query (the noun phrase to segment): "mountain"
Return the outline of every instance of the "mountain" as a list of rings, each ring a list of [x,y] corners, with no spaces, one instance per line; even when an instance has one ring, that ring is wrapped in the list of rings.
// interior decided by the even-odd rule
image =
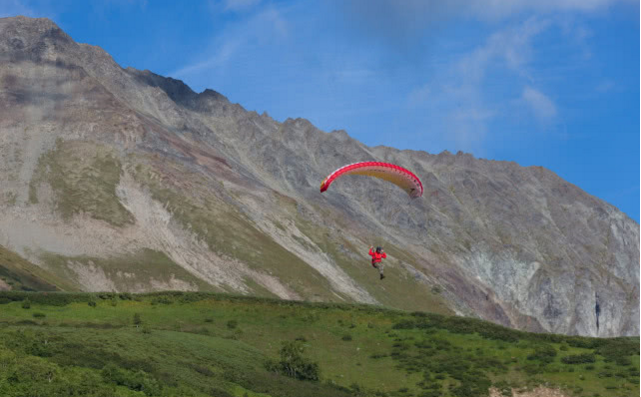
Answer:
[[[543,167],[521,167],[515,163],[476,159],[471,154],[443,152],[439,154],[364,145],[343,131],[322,132],[305,119],[288,119],[283,122],[246,110],[212,89],[197,94],[181,81],[130,68],[123,69],[100,47],[77,43],[50,20],[19,17],[0,19],[0,254],[0,289],[39,289],[40,283],[50,289],[100,291],[203,290],[314,301],[371,303],[397,308],[477,317],[522,330],[607,337],[639,334],[639,224],[609,204],[584,192]],[[390,161],[410,169],[422,179],[425,189],[424,198],[410,202],[402,191],[389,183],[360,177],[343,178],[322,195],[318,192],[321,180],[338,166],[364,160]],[[382,245],[388,254],[387,278],[380,282],[366,255],[369,244]]]

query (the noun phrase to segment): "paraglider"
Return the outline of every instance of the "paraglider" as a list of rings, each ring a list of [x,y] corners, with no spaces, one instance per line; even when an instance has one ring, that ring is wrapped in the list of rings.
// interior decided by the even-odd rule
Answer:
[[[347,165],[340,168],[331,173],[321,184],[320,189],[321,193],[326,191],[334,181],[346,175],[364,175],[379,178],[395,184],[408,193],[411,199],[415,199],[421,197],[423,193],[423,186],[419,178],[412,172],[400,166],[389,163],[373,161],[366,161]]]
[[[409,195],[410,199],[415,199],[423,196],[423,185],[419,178],[412,172],[400,166],[389,163],[373,161],[366,161],[347,165],[340,168],[331,173],[321,184],[320,189],[321,193],[326,192],[332,183],[343,176],[348,175],[361,175],[375,177],[393,183],[401,188]],[[383,271],[384,267],[382,260],[388,257],[380,246],[374,251],[372,246],[370,246],[369,254],[371,257],[372,266],[378,270],[380,275],[380,281],[385,278]]]

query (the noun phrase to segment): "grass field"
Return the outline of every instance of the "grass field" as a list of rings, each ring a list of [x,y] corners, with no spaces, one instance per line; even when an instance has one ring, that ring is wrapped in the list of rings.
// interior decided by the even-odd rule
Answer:
[[[294,397],[351,396],[487,396],[489,387],[497,387],[508,397],[513,389],[533,388],[538,385],[558,387],[571,396],[639,396],[639,338],[600,339],[520,332],[478,320],[418,312],[410,313],[371,306],[294,302],[206,293],[101,294],[2,292],[0,296],[0,396],[290,396]]]

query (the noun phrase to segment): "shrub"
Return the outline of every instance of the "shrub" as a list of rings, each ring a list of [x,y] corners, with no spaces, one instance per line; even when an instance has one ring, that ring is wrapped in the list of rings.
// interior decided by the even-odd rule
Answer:
[[[581,353],[583,354],[571,355],[562,358],[561,361],[566,364],[575,364],[594,363],[596,360],[595,355],[592,353]]]
[[[304,348],[299,342],[285,342],[280,351],[280,361],[276,363],[272,361],[268,361],[265,366],[269,370],[299,380],[316,381],[320,380],[319,367],[317,363],[311,361],[303,356]]]
[[[215,387],[210,389],[208,395],[214,397],[234,397],[234,395],[222,389],[216,388]]]
[[[238,325],[238,322],[235,320],[229,320],[227,323],[227,327],[230,329],[236,329]]]
[[[119,298],[122,300],[132,300],[132,294],[130,293],[124,292],[119,294]]]
[[[107,364],[100,373],[106,381],[117,385],[124,386],[134,391],[142,392],[148,396],[157,396],[161,394],[162,386],[154,379],[145,372],[140,370],[134,372],[130,370],[121,368],[113,364]]]
[[[628,338],[615,338],[611,339],[603,340],[600,345],[596,349],[596,353],[604,357],[606,361],[613,361],[620,366],[627,366],[631,365],[630,356],[639,353],[639,349],[638,342],[634,342]]]
[[[573,337],[567,338],[567,342],[570,346],[578,348],[594,349],[594,348],[598,347],[599,343],[602,343],[597,339],[582,337],[578,337]]]
[[[30,309],[31,305],[31,303],[29,299],[27,297],[27,299],[23,301],[22,306],[23,309]]]
[[[412,329],[416,328],[416,324],[414,321],[410,320],[404,320],[394,324],[395,325],[391,328],[396,329]]]
[[[352,336],[349,334],[345,334],[342,338],[343,341],[352,341]]]
[[[534,353],[526,357],[529,360],[535,360],[539,361],[544,364],[548,364],[554,361],[554,357],[558,354],[555,349],[552,345],[542,344],[535,347]]]
[[[47,316],[43,313],[39,312],[34,312],[33,315],[34,318],[44,318]]]
[[[193,363],[188,364],[192,369],[201,374],[210,377],[214,375],[214,373],[210,368],[206,366]]]

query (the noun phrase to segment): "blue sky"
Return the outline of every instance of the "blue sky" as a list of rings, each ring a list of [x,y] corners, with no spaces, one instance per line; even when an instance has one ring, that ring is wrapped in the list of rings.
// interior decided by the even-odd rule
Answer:
[[[278,121],[303,116],[325,131],[342,129],[366,144],[425,150],[430,153],[461,150],[483,158],[514,161],[524,166],[542,165],[590,193],[609,202],[639,222],[640,182],[639,1],[630,0],[449,0],[400,1],[382,0],[325,1],[209,0],[184,2],[141,0],[0,0],[0,16],[24,15],[49,17],[77,41],[102,46],[123,67],[130,66],[183,80],[196,91],[212,88],[248,109],[268,113]]]

